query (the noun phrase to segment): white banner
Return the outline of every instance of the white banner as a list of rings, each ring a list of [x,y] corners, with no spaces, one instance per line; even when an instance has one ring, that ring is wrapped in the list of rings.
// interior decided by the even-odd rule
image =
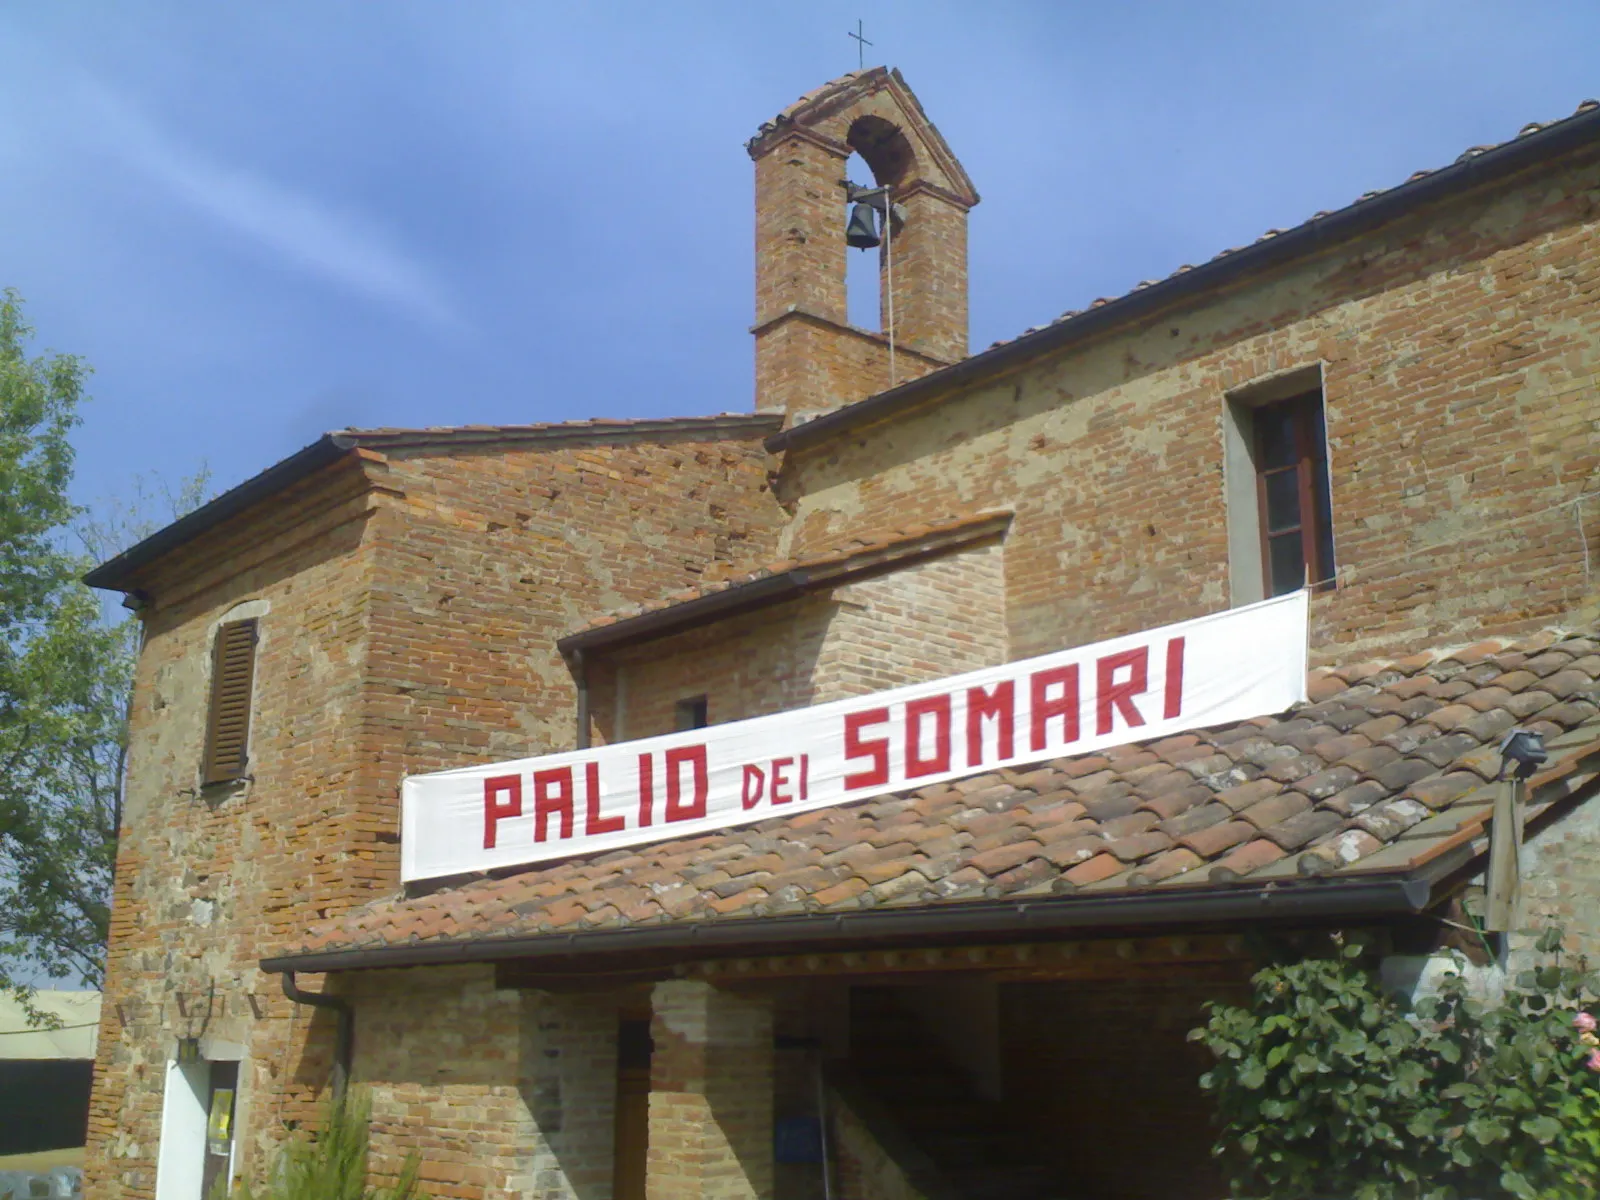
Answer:
[[[411,881],[580,855],[708,832],[980,773],[1280,712],[1305,698],[1308,595],[1301,592],[1155,630],[930,682],[747,720],[597,748],[407,777],[402,785],[402,879]]]

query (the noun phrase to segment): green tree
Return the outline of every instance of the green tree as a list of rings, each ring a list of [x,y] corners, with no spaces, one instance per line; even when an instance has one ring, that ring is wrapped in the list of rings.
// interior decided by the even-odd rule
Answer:
[[[67,497],[74,462],[69,434],[76,425],[89,368],[75,355],[29,355],[32,334],[14,290],[0,294],[0,987],[27,999],[29,980],[41,973],[101,984],[126,750],[127,702],[139,640],[136,620],[107,621],[99,598],[80,582],[91,558],[107,557],[149,530],[151,522],[140,515],[150,498],[142,488],[133,508],[116,507],[96,521],[77,509]],[[205,483],[203,475],[170,500],[173,510],[194,506]]]

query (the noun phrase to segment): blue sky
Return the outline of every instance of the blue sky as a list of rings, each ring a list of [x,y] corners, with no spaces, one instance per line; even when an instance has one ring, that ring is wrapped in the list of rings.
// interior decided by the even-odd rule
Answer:
[[[0,17],[0,283],[21,289],[44,345],[85,355],[97,370],[79,439],[79,500],[128,494],[139,472],[176,480],[209,463],[216,488],[236,483],[332,428],[739,412],[751,407],[752,198],[745,139],[792,98],[857,64],[847,30],[864,18],[873,62],[899,65],[983,194],[970,239],[974,348],[1379,188],[1600,95],[1600,4],[1454,0],[1348,0],[1344,3],[945,3],[935,0],[773,3],[295,2],[260,4],[14,0]]]

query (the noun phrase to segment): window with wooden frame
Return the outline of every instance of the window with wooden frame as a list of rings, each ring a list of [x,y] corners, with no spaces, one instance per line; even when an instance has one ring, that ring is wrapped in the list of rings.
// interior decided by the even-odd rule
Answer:
[[[1320,389],[1256,407],[1251,411],[1264,588],[1268,597],[1331,581],[1335,572],[1323,398]]]
[[[228,782],[246,775],[253,681],[258,637],[258,620],[249,619],[225,623],[218,628],[214,643],[208,722],[204,747],[202,783],[209,784]]]

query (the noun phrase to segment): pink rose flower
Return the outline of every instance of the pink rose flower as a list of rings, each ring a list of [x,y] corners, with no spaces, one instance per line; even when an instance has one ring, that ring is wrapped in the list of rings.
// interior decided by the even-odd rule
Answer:
[[[1593,1015],[1585,1011],[1581,1011],[1573,1018],[1573,1024],[1578,1031],[1585,1033],[1592,1033],[1596,1031],[1600,1024]]]
[[[1600,1073],[1600,1048],[1591,1052],[1585,1062],[1585,1066],[1593,1072]]]

